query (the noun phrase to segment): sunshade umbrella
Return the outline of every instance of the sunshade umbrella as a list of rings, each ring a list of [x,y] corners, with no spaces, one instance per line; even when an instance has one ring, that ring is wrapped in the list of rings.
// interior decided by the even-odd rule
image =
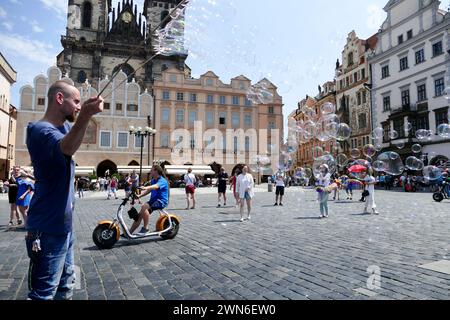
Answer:
[[[353,165],[355,166],[351,166],[348,170],[349,172],[354,173],[359,173],[367,171],[367,168],[365,166],[361,165]]]

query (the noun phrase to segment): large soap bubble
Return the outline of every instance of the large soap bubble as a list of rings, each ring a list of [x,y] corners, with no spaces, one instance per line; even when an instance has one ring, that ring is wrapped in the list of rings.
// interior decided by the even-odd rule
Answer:
[[[411,156],[407,158],[405,162],[405,166],[410,170],[416,171],[420,171],[423,170],[424,166],[424,165],[423,161],[413,156]]]
[[[448,124],[442,124],[438,126],[437,130],[437,134],[441,137],[445,139],[446,139],[450,138],[450,125]]]
[[[378,157],[378,161],[374,162],[373,166],[378,168],[383,167],[384,169],[383,171],[391,175],[396,176],[400,175],[404,172],[405,168],[400,156],[396,153],[391,151],[380,154]],[[383,165],[380,164],[383,163]]]
[[[367,157],[373,157],[377,152],[377,151],[374,145],[370,144],[368,144],[363,147],[363,154]]]
[[[324,164],[326,164],[327,165],[329,169],[329,173],[332,174],[336,172],[337,170],[337,166],[336,161],[333,156],[329,155],[325,155],[316,159],[315,160],[313,164],[313,171],[314,175],[319,175],[320,173],[320,166]]]
[[[335,138],[339,141],[344,141],[348,140],[351,136],[352,131],[348,124],[344,123],[340,123],[337,128]]]
[[[425,179],[429,181],[433,181],[438,180],[442,175],[442,170],[434,166],[427,166],[425,167],[424,167],[422,172]]]

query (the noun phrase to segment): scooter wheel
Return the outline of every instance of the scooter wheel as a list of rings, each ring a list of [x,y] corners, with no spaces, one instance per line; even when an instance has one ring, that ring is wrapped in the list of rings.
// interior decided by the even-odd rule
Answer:
[[[434,201],[438,202],[442,202],[444,199],[444,195],[442,193],[438,192],[436,193],[434,193],[433,196]]]
[[[94,229],[92,237],[94,242],[99,249],[110,249],[114,246],[117,241],[117,229],[115,228],[110,228],[110,224],[102,224],[100,225],[99,225]]]
[[[161,238],[165,239],[163,240],[167,240],[174,239],[175,238],[179,230],[179,226],[180,224],[178,220],[172,217],[172,229],[168,231],[161,235]],[[169,219],[165,219],[163,226],[163,230],[167,229],[168,228],[170,224]]]

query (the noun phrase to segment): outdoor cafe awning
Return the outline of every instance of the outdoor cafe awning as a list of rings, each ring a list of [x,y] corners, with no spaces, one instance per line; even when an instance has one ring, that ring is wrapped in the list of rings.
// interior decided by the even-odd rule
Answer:
[[[120,173],[125,174],[129,173],[130,174],[135,170],[138,175],[140,172],[140,167],[138,166],[117,166],[117,171]],[[145,174],[150,173],[152,166],[142,166],[142,173]]]
[[[78,177],[89,176],[93,174],[95,170],[95,167],[81,167],[77,166],[76,168],[75,166],[75,176]]]
[[[216,173],[212,170],[210,166],[184,166],[167,165],[165,168],[168,175],[182,175],[186,174],[189,168],[191,168],[194,175],[216,175]]]

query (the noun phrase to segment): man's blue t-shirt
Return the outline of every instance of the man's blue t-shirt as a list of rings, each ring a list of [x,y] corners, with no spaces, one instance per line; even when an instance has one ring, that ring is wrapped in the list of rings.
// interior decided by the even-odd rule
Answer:
[[[154,190],[151,193],[151,197],[149,203],[152,207],[152,205],[157,203],[161,203],[161,207],[163,208],[167,207],[169,200],[169,186],[167,180],[163,177],[158,178],[160,179],[154,179],[151,181],[151,185],[158,185],[160,189]]]
[[[56,235],[61,235],[66,234],[72,231],[72,217],[74,205],[74,172],[75,166],[72,157],[63,154],[60,147],[61,141],[71,128],[67,122],[61,127],[57,127],[47,122],[40,121],[28,124],[27,133],[27,144],[34,170],[34,175],[36,179],[35,188],[35,192],[31,202],[28,214],[27,229],[31,231],[39,231],[45,233]]]

